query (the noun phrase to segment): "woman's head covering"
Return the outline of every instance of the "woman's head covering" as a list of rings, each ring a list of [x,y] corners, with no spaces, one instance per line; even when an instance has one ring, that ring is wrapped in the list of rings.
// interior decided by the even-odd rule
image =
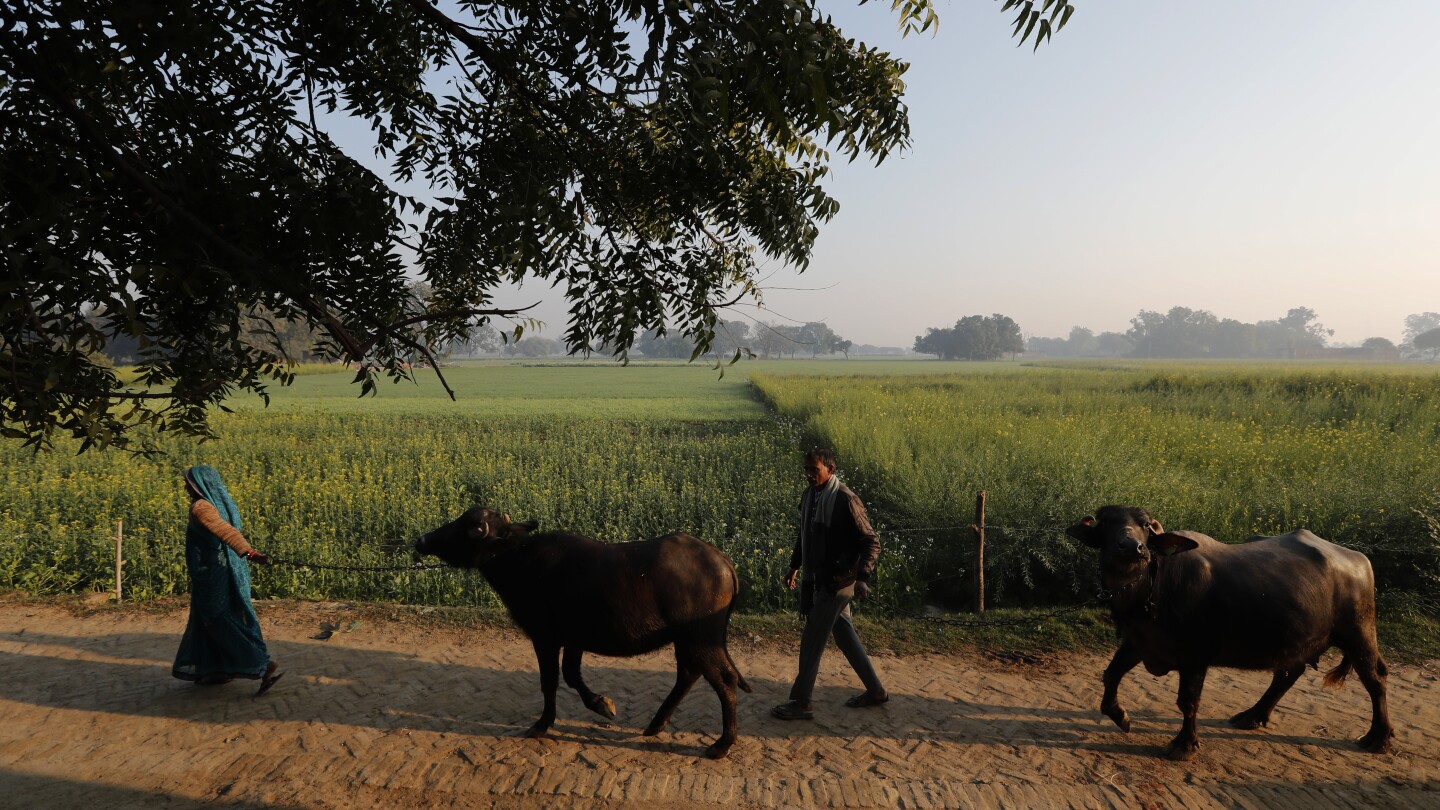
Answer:
[[[206,465],[197,465],[187,469],[184,473],[185,480],[206,500],[210,502],[224,519],[238,530],[241,529],[241,520],[238,507],[230,496],[218,472],[213,467]]]

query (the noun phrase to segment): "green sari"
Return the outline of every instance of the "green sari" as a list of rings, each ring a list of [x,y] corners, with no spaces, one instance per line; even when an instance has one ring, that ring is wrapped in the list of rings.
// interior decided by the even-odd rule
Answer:
[[[270,659],[251,600],[251,582],[248,562],[197,521],[190,520],[186,533],[186,559],[191,582],[189,619],[171,672],[176,678],[205,682],[221,682],[233,678],[257,679],[263,677]],[[200,494],[215,507],[221,516],[238,530],[241,526],[239,511],[218,474],[212,467],[202,465],[187,469],[185,477]]]

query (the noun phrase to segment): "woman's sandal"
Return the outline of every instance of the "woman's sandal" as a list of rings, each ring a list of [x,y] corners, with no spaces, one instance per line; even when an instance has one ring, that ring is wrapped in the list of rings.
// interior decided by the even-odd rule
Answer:
[[[254,697],[259,697],[263,695],[283,677],[284,673],[278,671],[278,664],[274,661],[270,661],[264,674],[262,677],[260,686]]]
[[[888,693],[881,695],[876,695],[867,691],[852,697],[845,702],[845,706],[852,708],[863,708],[877,706],[888,702],[889,698]]]

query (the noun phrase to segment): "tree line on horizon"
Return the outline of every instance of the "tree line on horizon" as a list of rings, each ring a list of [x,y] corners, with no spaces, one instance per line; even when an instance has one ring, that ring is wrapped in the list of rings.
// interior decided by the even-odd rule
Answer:
[[[1208,311],[1176,306],[1164,313],[1143,310],[1131,320],[1131,328],[1123,332],[1095,332],[1075,325],[1067,338],[1030,337],[1026,342],[1026,352],[1059,357],[1084,357],[1285,359],[1312,356],[1326,349],[1333,331],[1320,323],[1314,310],[1303,306],[1289,309],[1284,317],[1250,323],[1219,317]],[[1404,338],[1400,346],[1384,337],[1369,337],[1352,350],[1357,354],[1381,359],[1411,357],[1434,359],[1440,347],[1440,313],[1427,312],[1410,315],[1405,320]]]
[[[875,352],[875,347],[857,347],[824,322],[817,321],[794,325],[736,320],[717,321],[713,339],[705,351],[697,351],[697,343],[692,337],[673,330],[649,329],[639,333],[632,342],[633,350],[647,359],[688,359],[705,358],[723,360],[738,356],[762,359],[829,356],[839,354],[849,357],[857,348],[863,353]],[[471,341],[452,348],[450,354],[471,355],[517,355],[535,357],[571,354],[560,341],[539,336],[523,337],[517,341],[508,341],[504,335],[493,329],[487,334],[481,329]],[[590,346],[590,354],[613,354],[613,347],[603,342]]]
[[[911,351],[950,360],[993,360],[1022,353],[1052,357],[1209,358],[1295,358],[1325,347],[1333,331],[1322,325],[1313,309],[1294,307],[1282,318],[1249,324],[1181,306],[1165,312],[1140,311],[1127,331],[1098,332],[1076,325],[1066,338],[1023,336],[1019,324],[1004,314],[963,316],[952,327],[927,329],[926,334],[916,337]],[[714,341],[706,352],[696,354],[694,340],[673,331],[646,330],[635,337],[633,349],[646,359],[727,359],[737,355],[759,359],[861,355],[866,356],[902,354],[903,349],[855,344],[821,321],[793,325],[734,320],[717,322]],[[571,355],[562,341],[540,335],[520,336],[491,327],[474,330],[467,341],[456,341],[435,349],[440,358],[491,356],[537,358]],[[1440,311],[1407,315],[1400,345],[1380,336],[1368,338],[1352,350],[1367,357],[1440,360]],[[325,359],[316,346],[321,336],[298,319],[255,317],[247,322],[253,340],[280,347],[291,362],[304,363]],[[140,352],[139,340],[131,338],[106,345],[104,353],[113,364],[131,364]],[[609,355],[613,348],[598,342],[590,352]]]
[[[949,328],[931,328],[915,339],[913,351],[946,360],[993,360],[1023,352],[1054,357],[1079,357],[1289,359],[1317,356],[1328,348],[1327,342],[1335,331],[1322,325],[1315,310],[1305,307],[1290,308],[1283,317],[1251,323],[1219,317],[1206,310],[1176,306],[1165,312],[1143,310],[1131,319],[1131,327],[1124,332],[1108,331],[1097,334],[1086,327],[1073,326],[1067,338],[1023,337],[1018,323],[1004,314],[964,316]],[[1358,347],[1345,347],[1359,356],[1380,359],[1440,359],[1440,312],[1425,312],[1407,316],[1401,345],[1382,337],[1369,337]]]

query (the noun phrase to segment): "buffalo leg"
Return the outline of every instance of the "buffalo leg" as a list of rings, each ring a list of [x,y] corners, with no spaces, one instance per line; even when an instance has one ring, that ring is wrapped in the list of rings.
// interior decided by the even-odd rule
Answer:
[[[1248,730],[1268,725],[1273,711],[1279,701],[1296,682],[1304,670],[1303,664],[1289,668],[1275,671],[1270,685],[1254,706],[1230,718],[1229,723],[1234,727]]]
[[[738,673],[729,664],[728,657],[723,647],[714,647],[705,651],[702,662],[701,673],[719,697],[723,720],[721,736],[705,751],[706,756],[712,759],[719,759],[725,756],[733,745],[737,737],[737,719],[736,700]]]
[[[653,736],[660,733],[669,722],[677,706],[700,676],[700,672],[686,656],[681,655],[677,648],[677,668],[676,681],[672,689],[662,703],[654,717],[644,731],[645,736]]]
[[[1181,730],[1168,746],[1166,753],[1171,760],[1188,760],[1198,748],[1197,720],[1198,708],[1207,671],[1205,667],[1190,666],[1180,669],[1180,680],[1177,704],[1183,715],[1183,720]]]
[[[546,644],[532,640],[540,672],[544,706],[541,717],[525,732],[524,737],[533,738],[544,737],[556,718],[556,696],[559,680],[559,661],[560,649],[558,645]]]
[[[577,691],[586,707],[609,720],[616,719],[616,706],[610,698],[592,692],[584,682],[581,673],[581,662],[584,650],[578,647],[566,646],[564,650],[562,661],[562,672],[566,684]]]
[[[1374,753],[1390,753],[1393,749],[1394,732],[1388,717],[1386,676],[1388,675],[1388,668],[1376,649],[1374,658],[1362,659],[1357,662],[1356,672],[1370,696],[1372,701],[1372,723],[1367,733],[1356,742],[1365,750]]]
[[[1121,729],[1126,732],[1130,731],[1131,725],[1127,712],[1118,705],[1118,686],[1123,677],[1141,661],[1142,657],[1138,647],[1128,640],[1123,642],[1112,658],[1103,675],[1104,692],[1100,709]]]

